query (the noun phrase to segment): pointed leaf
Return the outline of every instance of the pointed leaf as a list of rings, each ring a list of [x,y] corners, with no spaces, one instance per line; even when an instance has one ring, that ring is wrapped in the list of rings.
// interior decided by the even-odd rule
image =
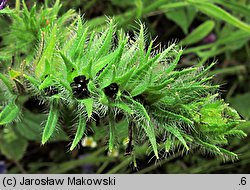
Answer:
[[[207,36],[213,29],[215,25],[215,22],[211,20],[209,20],[205,22],[200,25],[181,41],[182,46],[183,45],[187,45],[195,43],[201,40]]]
[[[72,80],[72,75],[73,77],[74,73],[78,73],[77,66],[70,60],[63,54],[65,53],[60,52],[60,54],[63,60],[65,65],[66,65],[67,73],[67,80],[71,82]]]
[[[41,58],[38,62],[36,66],[35,73],[37,77],[41,77],[45,74],[46,70],[46,60],[49,61],[53,60],[52,59],[56,44],[57,38],[57,24],[55,24],[52,30],[49,38],[48,43],[45,49]]]
[[[141,66],[135,71],[130,79],[130,81],[136,84],[136,81],[139,82],[144,78],[146,74],[150,69],[155,62],[159,59],[160,55],[159,53],[158,55],[157,55],[146,63],[145,63]],[[134,88],[132,87],[131,87],[132,89]]]
[[[169,19],[173,21],[179,26],[180,26],[184,33],[187,34],[189,27],[195,17],[197,11],[196,11],[194,7],[190,6],[186,6],[188,7],[179,7],[174,9],[172,8],[166,11],[166,15],[168,18]],[[170,5],[171,7],[171,3],[167,4],[166,5],[166,6]],[[172,3],[173,5],[176,3]],[[182,3],[184,2],[179,2]]]
[[[114,143],[115,139],[114,141],[115,135],[115,130],[113,126],[114,123],[112,121],[109,125],[109,147],[108,145],[109,149],[109,152],[112,152],[114,149]]]
[[[135,70],[135,67],[133,67],[123,75],[119,77],[118,76],[115,80],[115,82],[121,86],[121,87],[125,87],[130,78]]]
[[[81,33],[79,37],[79,41],[75,41],[75,43],[74,41],[75,47],[72,48],[71,56],[73,59],[74,60],[78,59],[76,58],[81,58],[84,51],[84,45],[86,41],[88,32],[88,28],[86,28],[83,33]]]
[[[119,108],[128,113],[129,114],[133,114],[133,110],[126,104],[122,102],[119,102],[115,103],[111,103],[110,106]]]
[[[172,141],[170,137],[169,136],[165,142],[165,151],[168,152],[170,151],[172,145]]]
[[[9,79],[4,75],[1,73],[0,74],[0,78],[7,88],[8,88],[9,92],[13,93],[12,92],[13,90],[12,85],[10,79]]]
[[[170,125],[163,125],[162,127],[167,131],[176,137],[184,146],[188,151],[189,149],[189,148],[186,143],[186,142],[181,133],[177,128]]]
[[[115,72],[121,57],[125,46],[125,41],[124,43],[120,45],[120,46],[114,53],[113,59],[107,65],[103,70],[99,76],[98,79],[99,82],[101,87],[104,88],[111,84],[115,77]]]
[[[135,110],[139,112],[139,114],[140,114],[145,117],[146,120],[149,121],[151,120],[147,112],[147,111],[144,106],[140,103],[127,96],[125,96],[126,98],[127,99],[132,102],[133,105]]]
[[[192,125],[193,123],[193,121],[186,117],[182,115],[175,113],[174,113],[170,111],[164,110],[160,108],[156,108],[156,112],[153,114],[156,115],[158,117],[170,118],[171,119],[180,120],[187,123]]]
[[[94,100],[92,98],[89,98],[85,99],[81,100],[81,101],[85,106],[88,116],[88,118],[90,118],[92,114],[93,110],[93,108]]]
[[[146,82],[144,80],[140,85],[136,86],[133,90],[132,88],[131,95],[133,97],[134,97],[141,94],[145,91],[147,90],[148,86]]]
[[[54,101],[51,103],[49,115],[45,126],[44,129],[42,137],[42,144],[45,144],[49,139],[53,133],[56,127],[58,120],[59,116],[59,112],[58,108],[54,105]]]
[[[86,127],[86,122],[82,117],[81,115],[80,115],[78,123],[77,130],[75,137],[72,144],[70,148],[70,151],[72,151],[80,141],[82,138],[84,134]]]
[[[53,81],[51,77],[49,76],[46,78],[45,79],[41,84],[39,87],[39,90],[41,90],[50,86],[53,84]]]
[[[112,46],[111,43],[112,43],[113,35],[114,24],[112,20],[110,20],[109,24],[109,28],[108,28],[106,33],[102,34],[105,35],[105,39],[99,50],[96,55],[97,58],[101,57],[102,55],[106,55],[109,51]]]
[[[187,1],[196,7],[202,12],[207,15],[224,21],[232,25],[248,32],[250,32],[250,25],[243,22],[237,18],[232,15],[221,8],[207,1],[203,2],[204,1],[191,0],[189,0]]]
[[[40,85],[40,82],[35,78],[31,76],[24,74],[23,75],[25,79],[26,79],[32,84],[37,87],[41,86]]]
[[[179,50],[177,53],[177,54],[174,60],[169,66],[166,70],[165,73],[167,73],[167,74],[174,70],[180,59],[183,52],[183,50]]]
[[[155,155],[157,159],[159,159],[157,145],[156,138],[154,130],[154,126],[149,122],[148,124],[143,124],[142,126],[144,129],[148,137],[153,149]]]

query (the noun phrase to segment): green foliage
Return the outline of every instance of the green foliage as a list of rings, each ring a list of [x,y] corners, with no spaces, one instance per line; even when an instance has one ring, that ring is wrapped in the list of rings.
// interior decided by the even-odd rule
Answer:
[[[250,103],[250,93],[246,93],[244,94],[240,94],[235,97],[230,99],[230,101],[229,101],[232,106],[247,120],[249,120],[250,118],[250,113],[249,109]]]
[[[46,120],[46,125],[45,125],[42,137],[42,144],[45,144],[49,139],[54,132],[55,129],[58,121],[59,113],[57,112],[59,112],[56,101],[58,100],[52,100],[52,101],[51,105],[50,110],[47,121]]]
[[[23,0],[21,11],[18,7],[14,10],[8,8],[0,12],[9,16],[12,22],[3,36],[3,47],[0,54],[0,60],[5,68],[0,76],[1,82],[1,93],[6,94],[9,98],[1,98],[0,107],[0,125],[4,125],[5,133],[0,136],[0,151],[10,159],[18,160],[22,157],[27,147],[28,141],[35,141],[44,144],[50,141],[68,141],[73,127],[76,132],[69,150],[73,151],[83,138],[87,137],[98,144],[98,149],[108,149],[110,157],[120,152],[131,155],[131,158],[125,159],[111,171],[115,172],[132,161],[136,167],[136,159],[147,152],[160,160],[162,154],[169,156],[178,152],[186,153],[194,151],[214,155],[227,160],[234,160],[238,158],[237,154],[226,147],[234,139],[247,136],[240,128],[243,122],[236,111],[225,103],[217,94],[219,85],[213,85],[211,81],[213,77],[209,72],[214,63],[206,67],[200,65],[211,57],[243,47],[249,39],[249,25],[243,21],[248,15],[248,8],[236,2],[226,2],[221,0],[200,2],[195,0],[181,1],[167,1],[158,0],[153,2],[137,0],[119,4],[123,8],[132,7],[136,9],[115,16],[111,19],[100,17],[87,22],[83,21],[81,16],[71,10],[59,16],[60,4],[58,0],[50,9],[46,3],[44,8],[39,9],[35,4],[29,10]],[[154,11],[160,11],[169,19],[175,22],[187,36],[179,43],[188,47],[183,49],[176,43],[169,44],[167,48],[155,47],[153,40],[148,43],[144,25],[140,22],[138,31],[134,31],[134,38],[118,28],[137,18],[146,17]],[[203,60],[199,66],[192,66],[188,68],[179,68],[183,56],[189,53],[194,53]],[[31,113],[27,110],[25,102],[35,98],[43,106],[40,114]],[[217,41],[206,45],[199,45],[200,41],[209,34],[221,30]],[[72,163],[75,167],[82,163],[109,161],[110,158],[101,157],[96,159],[91,156],[81,161]],[[191,32],[190,28],[198,13],[203,13],[207,19]],[[66,162],[61,165],[58,170],[52,167],[51,172],[60,171],[69,171],[73,166]],[[241,114],[247,119],[248,111],[239,109]],[[218,5],[224,5],[233,12],[228,13]],[[15,59],[8,71],[8,67],[14,54]],[[237,108],[240,102],[232,101],[233,105]],[[18,150],[12,149],[19,140]],[[241,14],[243,19],[238,19],[236,14]],[[225,25],[220,24],[224,21]]]
[[[62,42],[68,34],[66,28],[69,22],[73,22],[77,14],[72,10],[68,11],[62,15],[59,16],[59,11],[61,7],[59,0],[56,1],[52,8],[38,8],[36,4],[33,5],[29,11],[24,0],[22,2],[23,9],[19,10],[18,9],[7,12],[2,10],[1,14],[6,14],[10,17],[11,21],[8,31],[3,36],[3,42],[4,48],[1,48],[0,58],[2,55],[6,60],[10,61],[12,56],[14,55],[17,61],[21,61],[20,53],[26,57],[26,61],[28,62],[32,61],[37,49],[43,49],[44,37],[51,33],[51,31],[54,25],[58,25],[60,32],[58,35]]]
[[[75,148],[82,138],[83,137],[86,126],[86,122],[84,121],[83,120],[81,114],[79,116],[78,126],[77,127],[77,131],[74,139],[72,144],[70,148],[71,151]]]
[[[247,2],[243,1],[242,2],[230,0],[231,1],[217,0],[207,1],[191,0],[186,1],[180,0],[181,1],[173,0],[168,1],[158,0],[153,2],[146,0],[143,3],[143,8],[141,16],[143,19],[152,15],[165,14],[168,19],[174,21],[183,31],[187,35],[192,32],[192,23],[196,21],[204,23],[204,20],[208,20],[215,19],[215,25],[212,32],[216,34],[217,40],[212,43],[203,45],[196,42],[193,47],[187,46],[184,51],[185,54],[194,53],[200,58],[202,58],[202,63],[209,59],[221,54],[229,54],[234,50],[240,49],[244,45],[246,45],[250,38],[249,27],[249,14],[250,10]],[[119,3],[120,6],[127,7],[129,11],[113,16],[117,21],[119,27],[125,27],[129,26],[128,23],[132,23],[136,18],[137,6],[132,9],[131,6],[135,5],[135,0],[128,3]],[[99,29],[105,25],[106,16],[101,16],[91,20],[88,25],[92,28]],[[196,29],[195,31],[197,38],[196,40],[207,33],[207,30]],[[165,35],[171,35],[171,30],[168,32],[167,30]],[[221,8],[221,7],[225,7],[229,10],[227,11]],[[211,30],[212,26],[208,25],[207,28]],[[205,15],[200,17],[201,13]],[[200,25],[203,27],[207,27]]]
[[[183,38],[182,43],[183,45],[192,44],[198,42],[207,36],[214,28],[215,23],[212,21],[207,21],[205,22],[199,26],[193,31],[184,39]]]
[[[0,125],[8,124],[9,123],[13,121],[17,116],[19,112],[19,109],[17,105],[16,106],[14,102],[10,102],[10,104],[9,104],[4,108],[0,114]]]
[[[23,156],[27,148],[28,144],[27,140],[21,137],[14,133],[13,129],[7,127],[4,129],[4,133],[1,133],[0,138],[0,149],[3,154],[8,158],[12,160],[16,161],[20,160]]]
[[[109,26],[103,33],[97,34],[92,40],[88,41],[90,37],[85,26],[79,17],[74,33],[68,41],[62,45],[61,51],[56,49],[56,44],[60,43],[57,39],[56,33],[61,29],[55,24],[50,35],[45,38],[44,49],[36,66],[34,73],[27,73],[26,76],[36,76],[32,80],[26,77],[32,84],[40,83],[32,90],[50,104],[50,111],[43,131],[42,144],[46,143],[52,135],[58,123],[60,105],[76,105],[76,115],[79,119],[75,138],[70,149],[73,150],[83,136],[86,127],[85,121],[91,119],[93,110],[103,122],[108,118],[109,143],[108,147],[111,153],[117,146],[119,130],[114,127],[117,119],[116,113],[123,114],[122,118],[133,123],[138,130],[142,129],[146,132],[136,134],[131,140],[136,146],[146,142],[139,135],[146,134],[156,158],[159,159],[158,150],[160,145],[165,143],[168,151],[175,148],[174,144],[168,142],[161,134],[166,134],[180,142],[187,151],[192,147],[200,146],[207,151],[225,157],[229,156],[236,157],[236,155],[218,146],[227,143],[226,134],[234,131],[240,121],[237,113],[226,105],[223,101],[218,100],[212,96],[216,91],[217,86],[212,86],[208,83],[211,77],[206,76],[207,69],[202,72],[202,68],[188,69],[179,71],[175,70],[183,51],[174,44],[162,52],[154,53],[145,51],[144,28],[141,23],[138,37],[130,44],[126,35],[121,33],[117,46],[113,45],[112,41],[115,28],[113,19],[109,21]],[[92,83],[92,90],[88,91],[88,85],[83,83]],[[126,73],[131,73],[129,77],[119,77]],[[84,69],[90,65],[95,70]],[[135,57],[128,62],[127,57]],[[162,140],[157,142],[156,136]]]
[[[214,5],[208,1],[200,2],[202,1],[192,0],[188,0],[188,2],[189,2],[196,7],[202,12],[208,15],[209,16],[213,17],[217,19],[220,19],[227,22],[228,23],[233,25],[245,31],[250,32],[250,25],[247,24],[241,21],[235,17],[231,15],[222,9],[217,6]]]
[[[167,18],[174,21],[177,25],[179,25],[185,34],[189,33],[188,32],[189,27],[191,24],[197,13],[196,9],[194,7],[188,6],[190,7],[182,7],[175,9],[170,10],[172,11],[167,11],[166,14]]]

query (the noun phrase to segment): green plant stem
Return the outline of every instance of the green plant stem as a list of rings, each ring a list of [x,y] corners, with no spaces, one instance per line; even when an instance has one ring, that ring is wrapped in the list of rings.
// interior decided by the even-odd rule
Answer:
[[[155,164],[150,165],[150,166],[143,169],[137,172],[137,174],[145,174],[151,172],[158,167],[180,156],[181,156],[181,154],[183,153],[179,152],[177,153],[176,153],[171,157],[167,159],[164,159],[160,161]]]
[[[166,4],[161,6],[160,9],[164,11],[168,11],[168,10],[177,8],[184,7],[190,5],[186,2],[175,2],[177,3],[172,3]]]
[[[90,155],[85,157],[85,158],[77,160],[67,161],[69,162],[64,162],[60,164],[58,164],[47,171],[46,173],[65,173],[75,168],[83,165],[84,164],[97,164],[102,162],[111,161],[113,160],[113,158],[104,156],[99,156],[104,153],[106,149],[106,147],[104,147],[99,149],[98,150]]]
[[[20,11],[20,0],[16,0],[15,7],[17,11]]]
[[[104,162],[97,171],[96,174],[100,174],[103,173],[104,169],[108,166],[109,162]]]
[[[229,68],[218,69],[210,72],[211,75],[221,74],[222,75],[227,75],[236,74],[240,72],[245,72],[246,70],[246,66],[242,65],[238,65],[240,66],[229,67]]]
[[[20,163],[19,161],[15,161],[14,160],[15,164],[22,174],[27,174],[27,172]]]
[[[113,168],[109,171],[108,170],[107,174],[114,174],[119,172],[119,170],[127,166],[128,166],[128,164],[132,161],[132,157],[130,157],[125,159],[120,163],[120,164]]]

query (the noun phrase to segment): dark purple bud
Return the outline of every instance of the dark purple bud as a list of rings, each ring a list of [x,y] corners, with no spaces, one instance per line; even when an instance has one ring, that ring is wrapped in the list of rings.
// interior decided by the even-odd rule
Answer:
[[[213,33],[210,34],[203,39],[202,42],[206,44],[208,43],[212,43],[216,41],[216,35]]]
[[[73,79],[75,83],[84,84],[85,84],[89,81],[87,79],[86,81],[86,76],[82,75],[81,75],[79,76],[78,76]]]
[[[0,174],[5,174],[6,172],[6,165],[4,161],[0,161]]]
[[[73,79],[75,81],[70,84],[71,86],[74,97],[78,99],[83,99],[89,97],[89,92],[87,87],[89,80],[86,79],[86,76],[82,75],[78,76]]]
[[[113,83],[108,86],[104,88],[104,93],[108,96],[112,98],[116,98],[115,97],[118,91],[119,87],[116,83]]]
[[[6,6],[8,0],[0,0],[0,10],[4,9]]]

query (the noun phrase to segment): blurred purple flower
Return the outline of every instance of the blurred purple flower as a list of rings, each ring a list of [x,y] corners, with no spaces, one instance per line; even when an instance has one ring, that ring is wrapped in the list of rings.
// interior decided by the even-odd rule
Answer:
[[[94,172],[94,165],[92,164],[83,164],[81,168],[83,174],[93,174]],[[87,157],[88,156],[90,155],[88,154],[82,154],[84,155],[80,155],[79,158],[79,159],[83,159]]]
[[[214,33],[210,33],[209,35],[205,37],[202,41],[204,44],[212,43],[216,41],[216,35]]]
[[[8,0],[0,0],[0,10],[4,9],[6,6]]]
[[[0,174],[2,174],[6,173],[6,165],[4,161],[0,161]]]

